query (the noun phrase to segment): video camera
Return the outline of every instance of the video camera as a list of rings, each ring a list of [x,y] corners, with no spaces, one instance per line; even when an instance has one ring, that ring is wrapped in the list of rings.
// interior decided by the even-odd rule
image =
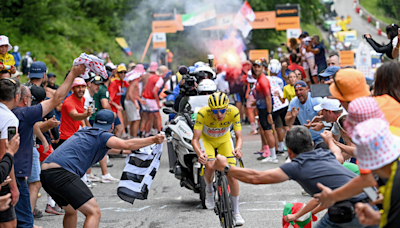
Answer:
[[[195,83],[198,82],[197,75],[196,73],[189,73],[187,67],[185,66],[181,66],[178,71],[183,77],[184,82],[180,87],[180,93],[182,93],[186,96],[193,96],[197,95],[197,92]]]

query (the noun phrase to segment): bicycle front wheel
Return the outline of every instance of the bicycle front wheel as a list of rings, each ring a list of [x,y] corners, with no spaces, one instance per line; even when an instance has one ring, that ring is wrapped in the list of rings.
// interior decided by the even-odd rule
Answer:
[[[221,175],[220,180],[221,180],[220,191],[220,208],[221,208],[220,212],[222,215],[222,224],[224,228],[232,228],[234,227],[233,223],[232,210],[233,212],[232,205],[230,195],[230,187],[226,176],[225,175]]]

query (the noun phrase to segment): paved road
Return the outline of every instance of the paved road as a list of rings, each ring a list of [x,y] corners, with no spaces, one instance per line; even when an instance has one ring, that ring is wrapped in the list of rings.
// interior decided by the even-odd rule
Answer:
[[[377,35],[377,29],[376,29],[374,24],[369,23],[356,13],[355,9],[353,7],[353,1],[351,0],[336,0],[335,3],[335,9],[339,16],[345,16],[350,15],[352,19],[352,20],[349,26],[352,30],[353,29],[357,30],[357,35],[359,40],[363,39],[362,38],[362,35],[366,33],[370,33],[372,37],[376,42],[380,43],[385,42],[383,43],[388,43],[389,41],[386,36],[381,36]]]
[[[199,196],[184,188],[180,187],[179,182],[168,171],[168,161],[166,145],[164,145],[164,153],[161,160],[160,170],[157,174],[151,188],[148,199],[144,201],[138,200],[132,205],[119,199],[116,193],[117,184],[99,184],[92,191],[102,211],[100,226],[104,228],[135,227],[147,227],[151,228],[172,227],[184,228],[189,227],[219,227],[219,221],[213,211],[201,209]],[[246,221],[245,227],[262,227],[275,228],[282,227],[282,210],[286,202],[307,202],[312,198],[301,195],[302,188],[294,181],[288,181],[284,183],[269,185],[252,185],[240,183],[240,210],[243,217]],[[244,126],[243,132],[244,136],[244,163],[246,167],[258,170],[274,169],[284,162],[285,157],[279,156],[279,164],[261,164],[253,153],[262,146],[258,135],[251,136],[247,135],[250,130],[250,126]],[[57,216],[44,213],[44,217],[35,220],[35,224],[45,227],[54,228],[62,227],[62,216]],[[114,166],[108,170],[115,177],[119,177],[124,166],[124,159],[120,158],[110,159]],[[38,201],[39,209],[44,210],[47,200],[46,193],[41,189],[42,196]],[[83,227],[84,216],[79,213],[78,222],[78,227]],[[97,175],[101,174],[99,168],[92,168],[93,172]]]

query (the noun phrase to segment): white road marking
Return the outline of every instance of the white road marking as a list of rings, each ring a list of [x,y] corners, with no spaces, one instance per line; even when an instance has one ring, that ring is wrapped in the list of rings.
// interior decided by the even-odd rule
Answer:
[[[161,207],[158,209],[163,209],[169,206],[167,205],[165,205]]]

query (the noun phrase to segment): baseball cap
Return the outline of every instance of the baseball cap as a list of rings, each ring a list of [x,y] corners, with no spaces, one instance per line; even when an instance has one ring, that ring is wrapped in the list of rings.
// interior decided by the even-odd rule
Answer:
[[[15,78],[19,76],[22,76],[23,74],[23,73],[17,70],[16,71],[15,73],[11,75],[11,78]]]
[[[7,45],[8,47],[7,52],[11,50],[12,48],[12,47],[9,42],[9,38],[7,36],[3,35],[1,35],[0,38],[0,46]]]
[[[341,68],[337,66],[331,66],[327,68],[326,69],[323,73],[319,74],[319,76],[324,77],[328,77],[333,75],[337,73],[336,72],[340,70]]]
[[[158,68],[158,63],[156,62],[151,62],[149,67],[148,70],[150,72],[155,72]]]
[[[46,93],[43,87],[39,87],[35,85],[32,85],[30,89],[32,96],[32,101],[31,105],[35,105],[38,104],[44,100],[45,100],[46,96]]]
[[[248,64],[249,65],[253,65],[250,63],[252,62],[248,60],[244,60],[242,63],[242,66]]]
[[[99,76],[91,72],[90,76],[91,76],[88,81],[88,82],[93,83],[97,85],[102,83],[103,82],[102,77]]]
[[[385,120],[374,118],[360,123],[356,125],[354,135],[351,140],[356,144],[355,154],[357,158],[359,168],[363,169],[367,169],[374,170],[379,169],[391,163],[397,159],[400,155],[400,138],[396,136],[391,133],[389,127],[389,123]]]
[[[112,62],[108,62],[105,66],[107,67],[107,66],[111,68],[112,69],[116,69],[117,68]]]
[[[84,79],[79,77],[78,77],[76,78],[75,78],[72,84],[71,89],[77,86],[82,86],[82,85],[86,86],[86,83]]]
[[[119,65],[117,68],[117,72],[121,72],[125,71],[126,73],[127,69],[125,65]]]
[[[44,77],[44,73],[47,71],[47,67],[45,63],[41,61],[36,61],[32,63],[30,68],[29,71],[28,77],[32,79],[32,78],[37,79],[42,78]]]
[[[308,86],[304,81],[300,80],[298,81],[294,84],[294,88],[304,87],[308,87]]]
[[[362,72],[358,70],[350,68],[342,69],[337,71],[336,75],[334,79],[335,83],[330,84],[329,90],[332,96],[340,100],[349,102],[357,98],[362,97],[369,96],[370,94],[369,87],[366,82],[366,80]]]
[[[252,66],[253,64],[253,66],[256,65],[263,66],[263,64],[261,60],[257,59],[253,62]]]
[[[302,34],[308,36],[309,36],[309,33],[307,31],[303,31]]]
[[[48,79],[50,77],[55,77],[57,76],[53,73],[48,73],[47,75]]]
[[[326,110],[335,111],[343,110],[343,108],[339,100],[335,99],[330,99],[325,97],[320,104],[313,107],[314,110],[318,112],[324,109]]]
[[[114,122],[114,114],[111,110],[105,109],[103,109],[97,112],[93,126],[95,128],[99,128],[108,131],[111,129],[112,125]]]

